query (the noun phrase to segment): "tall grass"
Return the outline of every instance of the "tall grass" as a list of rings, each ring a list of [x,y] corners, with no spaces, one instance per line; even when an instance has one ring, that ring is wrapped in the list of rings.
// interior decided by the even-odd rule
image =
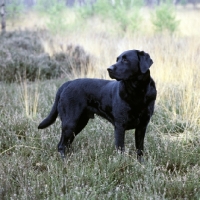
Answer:
[[[42,37],[45,51],[52,56],[56,53],[64,52],[69,44],[81,45],[92,56],[95,62],[89,63],[88,74],[74,70],[70,77],[65,72],[60,79],[41,81],[31,83],[21,79],[21,84],[15,83],[9,84],[1,82],[0,87],[1,94],[0,105],[0,199],[150,199],[192,199],[199,200],[200,196],[200,137],[199,133],[200,127],[200,77],[198,68],[200,61],[199,34],[198,18],[200,17],[197,11],[187,11],[180,8],[176,16],[180,19],[180,31],[173,35],[163,34],[155,34],[152,27],[148,22],[150,15],[145,9],[144,16],[146,20],[142,22],[140,31],[133,33],[128,31],[123,34],[112,31],[112,23],[108,22],[104,24],[98,17],[85,21],[85,28],[80,31],[78,29],[67,32],[65,36],[57,34],[50,39]],[[144,165],[140,165],[136,160],[134,140],[134,131],[128,131],[126,135],[126,150],[123,156],[116,153],[114,147],[113,127],[106,121],[98,117],[90,121],[86,128],[76,138],[66,159],[63,163],[56,150],[61,130],[59,119],[55,124],[44,130],[38,132],[37,127],[39,123],[50,111],[57,89],[62,83],[70,78],[85,77],[91,77],[109,78],[106,71],[107,67],[114,63],[118,54],[128,49],[140,49],[149,53],[154,62],[151,68],[151,74],[156,82],[158,92],[155,113],[148,127],[147,135],[145,139],[145,148]],[[27,18],[22,22],[24,27],[34,28],[36,24],[43,29],[42,18],[37,24],[38,16],[31,13],[32,23],[26,23]],[[190,19],[194,23],[185,23]]]
[[[35,118],[38,112],[38,108],[39,94],[39,84],[37,80],[34,86],[35,87],[30,87],[29,83],[27,82],[26,78],[19,77],[21,94],[21,102],[23,103],[22,108],[23,106],[26,117],[31,118]]]

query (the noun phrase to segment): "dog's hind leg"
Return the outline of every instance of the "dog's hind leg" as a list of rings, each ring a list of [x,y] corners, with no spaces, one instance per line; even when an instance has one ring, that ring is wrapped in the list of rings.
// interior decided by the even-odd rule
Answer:
[[[89,120],[89,116],[87,116],[84,112],[79,119],[79,120],[76,127],[75,131],[75,135],[79,134],[84,128],[87,124]]]
[[[75,130],[75,125],[71,124],[73,123],[68,122],[64,122],[64,124],[62,121],[62,130],[60,142],[58,144],[58,151],[61,155],[62,159],[66,158],[65,157],[65,153],[66,147],[69,148],[71,143],[73,142],[75,135],[74,128]]]
[[[83,114],[82,114],[78,121],[78,122],[73,125],[71,123],[71,126],[67,125],[63,125],[62,128],[62,133],[60,141],[58,145],[58,150],[60,153],[62,158],[66,157],[65,156],[65,152],[66,148],[69,149],[76,135],[82,131],[82,130],[87,124],[89,120],[89,117],[87,115]]]

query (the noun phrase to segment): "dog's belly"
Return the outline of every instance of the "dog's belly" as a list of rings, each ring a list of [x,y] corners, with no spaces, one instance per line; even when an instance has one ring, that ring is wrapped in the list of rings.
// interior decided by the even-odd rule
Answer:
[[[126,123],[125,128],[126,126],[126,130],[128,130],[135,129],[138,125],[140,121],[138,118],[136,119],[135,119]]]
[[[112,113],[112,108],[108,106],[104,109],[106,110],[103,109],[99,106],[97,106],[97,107],[93,105],[92,107],[91,105],[87,107],[87,110],[89,114],[89,118],[94,118],[94,114],[96,114],[106,119],[114,125],[114,119]]]
[[[101,97],[95,97],[91,95],[90,95],[87,100],[87,110],[91,113],[96,114],[106,119],[113,124],[114,124],[114,118],[112,112],[112,107],[110,105],[112,104],[108,101],[103,101]]]
[[[114,118],[112,112],[111,113],[112,109],[111,107],[108,107],[104,110],[101,109],[101,107],[96,107],[88,106],[87,109],[88,117],[90,118],[94,118],[94,114],[96,114],[104,118],[110,122],[114,125],[117,120],[119,124],[120,122],[122,126],[125,127],[125,130],[128,130],[136,128],[140,122],[140,121],[139,117],[133,116],[132,116],[128,118],[123,118],[121,115],[121,120],[118,119],[118,120]]]

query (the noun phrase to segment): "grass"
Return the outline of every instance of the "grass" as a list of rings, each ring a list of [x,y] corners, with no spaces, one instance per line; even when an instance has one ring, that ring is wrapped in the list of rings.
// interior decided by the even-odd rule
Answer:
[[[148,22],[149,13],[145,14],[147,21],[143,21],[140,32],[133,33],[127,32],[122,35],[111,31],[112,28],[108,21],[105,25],[98,17],[86,21],[85,27],[82,31],[76,30],[65,35],[54,35],[51,39],[42,37],[45,51],[51,55],[66,50],[68,44],[77,44],[82,46],[89,54],[93,55],[94,63],[86,75],[76,71],[69,77],[65,72],[60,79],[48,80],[38,80],[31,82],[22,79],[19,83],[0,83],[1,96],[0,103],[0,199],[115,199],[190,199],[199,200],[200,196],[200,137],[199,133],[200,127],[200,79],[198,71],[200,61],[199,52],[199,28],[197,20],[200,16],[198,12],[179,8],[176,16],[181,20],[179,32],[174,35],[162,34],[155,34],[152,27]],[[59,140],[61,129],[59,120],[47,129],[38,131],[37,127],[39,123],[49,112],[54,100],[57,89],[62,83],[70,78],[86,76],[108,78],[106,68],[114,62],[118,54],[128,49],[140,49],[149,53],[154,61],[151,71],[152,76],[156,82],[158,92],[155,113],[148,127],[145,143],[145,161],[143,166],[137,162],[135,153],[134,132],[129,130],[126,135],[126,151],[124,155],[120,155],[115,152],[114,143],[113,127],[106,121],[98,117],[90,121],[86,128],[76,138],[64,163],[57,152],[57,144]],[[37,22],[38,16],[31,13],[22,24],[30,29],[35,29],[34,21]],[[24,23],[32,16],[32,23]],[[39,28],[43,27],[42,20],[39,20]],[[187,19],[194,20],[193,23],[186,23]]]

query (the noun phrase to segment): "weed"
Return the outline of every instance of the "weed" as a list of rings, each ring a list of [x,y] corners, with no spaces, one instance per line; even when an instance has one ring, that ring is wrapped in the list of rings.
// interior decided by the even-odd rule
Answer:
[[[39,83],[37,82],[35,83],[35,87],[32,89],[27,82],[26,78],[24,79],[21,78],[23,77],[18,77],[20,78],[21,94],[21,101],[23,104],[23,106],[22,106],[25,110],[26,116],[30,118],[35,118],[37,113],[38,104],[39,96]]]

